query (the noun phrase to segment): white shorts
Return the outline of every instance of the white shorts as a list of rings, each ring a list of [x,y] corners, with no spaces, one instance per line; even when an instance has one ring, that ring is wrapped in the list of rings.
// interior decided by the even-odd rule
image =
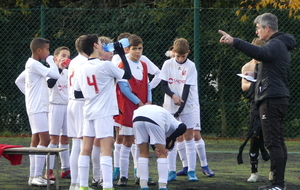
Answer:
[[[137,121],[133,123],[133,128],[135,139],[135,143],[137,144],[148,143],[150,137],[150,144],[154,145],[156,144],[160,144],[165,145],[166,143],[166,138],[165,131],[159,126],[155,124],[149,122],[141,121]]]
[[[195,123],[194,130],[198,130],[201,131],[201,123],[200,122],[198,123],[199,122]]]
[[[59,136],[63,135],[66,136],[67,134],[67,104],[63,105],[55,104],[50,104],[49,107],[49,113],[48,117],[49,123],[49,135],[55,135]]]
[[[201,132],[201,126],[200,113],[200,109],[196,109],[195,113],[194,111],[195,119],[195,123],[194,130],[200,130]]]
[[[48,120],[48,112],[41,112],[43,113],[38,113],[28,116],[31,129],[32,134],[40,133],[41,132],[45,132],[49,131]]]
[[[193,112],[189,112],[191,113],[181,114],[179,115],[178,119],[186,125],[187,129],[192,129],[190,128],[194,129],[195,125],[195,116]]]
[[[119,129],[121,125],[118,123],[114,121],[114,127],[119,127]]]
[[[113,127],[114,121],[112,116],[109,116],[107,117],[98,118],[94,120],[84,120],[83,135],[83,136],[100,138],[113,137],[114,137],[114,125]]]
[[[69,100],[68,106],[67,109],[67,133],[68,137],[76,138],[80,138],[82,137],[83,125],[84,116],[83,115],[83,108],[85,101],[86,100]]]
[[[128,136],[134,135],[133,130],[133,128],[132,127],[128,127],[123,125],[120,125],[119,130],[119,135],[123,135]]]

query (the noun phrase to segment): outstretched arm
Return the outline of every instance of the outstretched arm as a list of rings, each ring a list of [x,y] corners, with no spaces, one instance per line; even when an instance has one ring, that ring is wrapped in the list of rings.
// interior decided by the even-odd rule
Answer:
[[[119,42],[115,42],[114,44],[114,48],[119,55],[124,65],[124,72],[125,70],[123,77],[121,78],[126,79],[131,79],[132,75],[129,65],[129,64],[125,56],[125,53],[121,43]]]

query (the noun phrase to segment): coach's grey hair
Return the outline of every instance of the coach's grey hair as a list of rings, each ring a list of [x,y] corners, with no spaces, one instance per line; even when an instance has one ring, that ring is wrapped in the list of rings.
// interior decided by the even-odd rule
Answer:
[[[271,30],[276,32],[277,30],[278,32],[278,21],[277,17],[273,14],[269,13],[264,13],[264,14],[257,16],[254,21],[255,24],[260,24],[264,29],[267,26],[269,26]]]

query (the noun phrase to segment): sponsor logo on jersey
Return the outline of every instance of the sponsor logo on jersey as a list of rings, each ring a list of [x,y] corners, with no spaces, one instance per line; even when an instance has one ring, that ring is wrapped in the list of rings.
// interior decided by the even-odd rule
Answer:
[[[68,88],[68,85],[58,85],[58,90],[61,91],[64,89]]]
[[[176,79],[170,78],[169,77],[169,82],[168,83],[170,84],[177,83],[181,84],[179,83],[185,83],[185,80]]]

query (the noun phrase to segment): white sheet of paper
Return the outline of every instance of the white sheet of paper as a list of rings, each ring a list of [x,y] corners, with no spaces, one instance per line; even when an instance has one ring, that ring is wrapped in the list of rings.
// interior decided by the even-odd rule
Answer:
[[[236,74],[239,76],[246,79],[247,80],[251,82],[256,82],[256,78],[255,80],[252,76],[248,75],[240,74]]]

